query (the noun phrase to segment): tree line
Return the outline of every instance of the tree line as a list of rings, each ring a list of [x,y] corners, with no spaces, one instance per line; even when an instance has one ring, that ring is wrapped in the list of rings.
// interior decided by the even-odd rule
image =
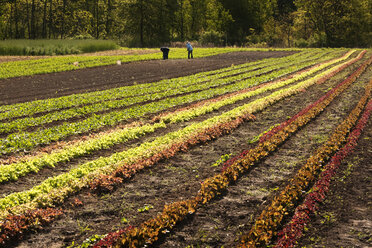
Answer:
[[[36,0],[0,0],[0,39],[50,39],[83,38],[110,39],[119,41],[122,45],[146,47],[156,46],[172,42],[189,40],[198,41],[203,44],[224,45],[232,45],[293,46],[305,47],[309,46],[346,47],[370,47],[372,43],[372,0],[214,0]]]

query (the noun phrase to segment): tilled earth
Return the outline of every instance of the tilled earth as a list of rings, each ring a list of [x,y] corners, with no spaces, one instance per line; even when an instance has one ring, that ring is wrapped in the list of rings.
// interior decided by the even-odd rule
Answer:
[[[87,190],[72,197],[61,207],[65,212],[64,216],[39,232],[28,235],[25,241],[13,245],[19,247],[65,247],[74,243],[78,244],[93,234],[102,234],[132,225],[135,226],[161,212],[164,205],[193,196],[199,189],[202,181],[220,171],[222,167],[213,165],[224,154],[236,154],[255,145],[249,142],[254,137],[276,124],[285,120],[319,98],[328,90],[346,77],[352,71],[349,69],[324,83],[315,85],[304,92],[287,98],[256,114],[256,120],[244,123],[230,134],[207,143],[198,145],[187,152],[175,156],[139,173],[110,194],[96,195]],[[314,120],[295,134],[275,152],[242,177],[221,196],[196,212],[193,216],[185,220],[153,246],[159,247],[235,247],[240,234],[249,231],[255,219],[274,196],[278,192],[318,146],[324,142],[332,131],[347,115],[355,105],[372,75],[371,67],[361,78],[338,97]],[[345,164],[339,180],[330,195],[330,201],[325,203],[302,242],[307,247],[341,247],[344,243],[352,247],[371,247],[371,208],[370,204],[371,174],[370,163],[371,159],[371,120],[354,154]],[[168,75],[165,67],[174,66],[180,70],[174,77],[211,69],[208,62],[217,68],[242,63],[267,56],[262,53],[235,53],[202,59],[166,61],[155,61],[127,64],[127,66],[137,67],[135,77],[140,75],[145,77],[142,82],[155,81]],[[69,73],[82,73],[81,78],[83,82],[81,89],[73,88],[77,93],[88,90],[88,79],[84,81],[83,76],[93,71],[91,81],[99,84],[100,71],[112,70],[112,80],[118,79],[117,84],[110,85],[110,79],[100,86],[109,88],[133,83],[130,76],[121,71],[123,67],[112,66],[71,72],[37,76],[25,79],[29,82],[38,77],[37,82],[46,82],[48,78],[67,76],[73,78]],[[157,136],[179,129],[189,123],[181,123],[156,132],[148,138],[143,138],[115,149],[125,149]],[[52,169],[44,169],[27,181],[28,187],[59,168]],[[200,121],[224,112],[253,99],[248,99],[191,121]],[[60,167],[62,171],[91,158],[81,158],[71,164],[65,164]],[[154,68],[162,68],[162,71],[153,70],[151,76],[144,76],[149,64]],[[329,225],[323,223],[323,215],[332,212]],[[79,207],[74,206],[75,198],[84,204]],[[108,155],[111,151],[106,151],[95,156]],[[341,234],[347,229],[354,235]],[[148,205],[148,211],[138,211]],[[129,81],[120,80],[120,74]],[[53,94],[71,94],[67,91]],[[1,81],[17,81],[21,78]],[[202,68],[203,62],[209,66]],[[12,188],[11,184],[2,186]],[[352,225],[349,229],[344,225]],[[358,230],[357,225],[363,225]]]
[[[0,104],[10,104],[40,99],[44,99],[61,96],[107,89],[140,83],[155,82],[164,79],[184,76],[200,72],[220,69],[221,68],[240,64],[271,57],[281,57],[296,53],[290,51],[286,52],[278,51],[270,52],[249,52],[229,53],[191,60],[183,59],[157,60],[128,63],[119,66],[115,65],[83,69],[72,71],[7,79],[0,80]]]

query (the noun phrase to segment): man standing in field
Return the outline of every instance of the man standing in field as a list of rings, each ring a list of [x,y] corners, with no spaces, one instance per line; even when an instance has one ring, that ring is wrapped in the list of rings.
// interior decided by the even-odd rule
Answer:
[[[193,48],[190,43],[190,42],[187,41],[186,44],[187,49],[188,53],[188,59],[190,59],[190,56],[192,60],[193,58]]]

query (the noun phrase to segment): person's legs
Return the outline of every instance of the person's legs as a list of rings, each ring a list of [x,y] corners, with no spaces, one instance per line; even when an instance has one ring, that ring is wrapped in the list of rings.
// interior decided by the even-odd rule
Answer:
[[[191,59],[193,59],[193,51],[191,51]]]
[[[192,54],[192,51],[188,51],[188,59],[190,59],[190,54]]]

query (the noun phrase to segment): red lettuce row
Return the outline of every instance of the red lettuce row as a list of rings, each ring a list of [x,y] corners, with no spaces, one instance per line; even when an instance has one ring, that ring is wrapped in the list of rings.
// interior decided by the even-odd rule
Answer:
[[[172,157],[179,151],[187,151],[190,147],[195,146],[195,144],[203,143],[221,136],[229,133],[240,125],[247,120],[251,120],[255,119],[254,115],[247,113],[246,115],[227,122],[216,125],[201,132],[189,138],[185,141],[173,144],[168,148],[160,152],[155,154],[149,158],[145,159],[134,164],[129,165],[125,165],[117,169],[110,175],[102,175],[94,179],[90,184],[90,188],[94,191],[100,193],[107,192],[113,190],[115,186],[122,183],[123,179],[127,179],[131,178],[134,174],[143,169],[147,167],[150,167],[158,162],[158,161]]]
[[[275,197],[271,203],[261,214],[257,219],[254,225],[248,234],[242,236],[239,247],[265,247],[276,234],[277,228],[282,224],[283,220],[295,207],[296,202],[300,200],[303,196],[304,191],[315,181],[319,172],[325,161],[327,161],[332,155],[335,152],[341,148],[342,144],[346,142],[346,137],[358,119],[371,94],[372,80],[367,86],[364,94],[355,108],[351,112],[347,118],[338,126],[326,142],[309,158],[305,164],[289,182],[287,186]],[[291,124],[284,128],[287,129]],[[275,133],[273,137],[278,136]]]
[[[314,213],[318,209],[318,205],[324,200],[329,189],[331,181],[343,159],[353,152],[354,147],[355,147],[360,136],[367,123],[372,111],[372,100],[370,100],[363,115],[352,132],[349,134],[346,145],[333,156],[320,175],[320,178],[312,188],[302,204],[296,208],[295,212],[291,220],[278,234],[278,239],[274,248],[284,248],[293,247],[296,243],[297,240],[301,238],[305,227],[310,220],[311,220],[310,215]]]
[[[273,151],[289,137],[291,133],[295,132],[301,127],[305,125],[312,119],[316,117],[332,100],[349,86],[356,78],[354,74],[346,80],[348,82],[342,84],[330,95],[317,105],[312,107],[311,111],[308,111],[278,132],[267,140],[259,143],[256,147],[244,153],[244,157],[234,161],[231,166],[227,167],[223,172],[205,180],[201,185],[201,189],[196,196],[184,201],[175,202],[164,207],[163,212],[154,218],[142,223],[139,227],[133,228],[126,232],[118,231],[122,234],[119,240],[103,238],[102,242],[96,244],[94,247],[98,248],[115,246],[118,247],[138,247],[155,242],[161,234],[165,234],[179,222],[188,216],[193,214],[198,207],[209,202],[235,181],[255,163]],[[366,64],[371,63],[371,59],[360,68],[366,69]],[[108,234],[109,238],[116,235]],[[358,70],[360,76],[363,70]]]
[[[4,246],[5,244],[9,242],[17,239],[21,239],[25,233],[34,230],[40,229],[44,226],[51,222],[55,219],[63,214],[62,210],[53,208],[49,208],[45,209],[38,209],[30,210],[23,214],[19,215],[11,215],[7,217],[4,221],[0,222],[0,247]]]

